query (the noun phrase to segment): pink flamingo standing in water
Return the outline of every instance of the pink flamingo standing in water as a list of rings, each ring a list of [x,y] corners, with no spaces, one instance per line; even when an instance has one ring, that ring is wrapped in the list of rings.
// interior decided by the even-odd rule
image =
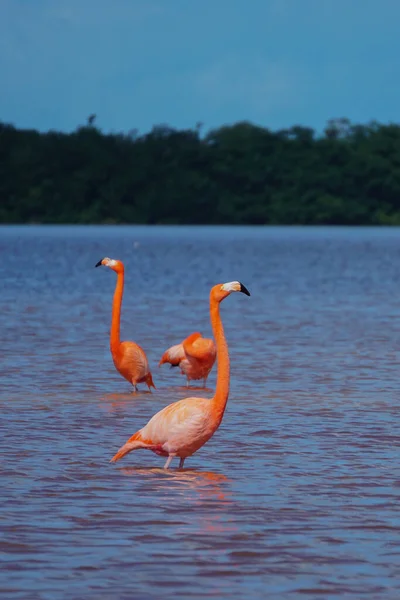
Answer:
[[[183,467],[185,459],[193,454],[198,450],[211,438],[218,428],[222,420],[229,395],[230,373],[230,368],[228,348],[220,315],[220,302],[233,292],[241,292],[249,296],[250,294],[243,284],[237,281],[219,284],[210,289],[210,317],[217,348],[217,381],[215,393],[212,399],[191,397],[172,403],[154,415],[146,425],[132,436],[119,450],[110,461],[115,463],[131,451],[143,448],[162,456],[168,457],[164,467],[167,470],[174,457],[180,457],[179,469]]]
[[[173,367],[179,367],[181,369],[181,373],[186,375],[187,379],[187,387],[189,387],[191,380],[196,380],[203,379],[203,386],[205,389],[208,376],[215,362],[216,356],[216,347],[212,339],[204,338],[199,332],[195,332],[190,335],[181,343],[173,346],[165,351],[158,365],[160,366],[165,363],[169,363]]]
[[[146,383],[151,392],[151,387],[155,387],[149,367],[147,356],[142,348],[134,342],[130,341],[120,341],[120,321],[121,309],[124,286],[124,266],[122,261],[112,259],[105,257],[96,264],[94,267],[105,266],[117,273],[117,280],[112,307],[112,318],[110,336],[110,349],[115,367],[120,374],[131,383],[137,392],[137,383]]]

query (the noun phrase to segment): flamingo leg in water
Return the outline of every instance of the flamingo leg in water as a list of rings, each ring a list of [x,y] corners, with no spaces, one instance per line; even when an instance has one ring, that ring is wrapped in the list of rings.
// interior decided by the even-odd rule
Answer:
[[[164,469],[168,469],[170,464],[172,460],[175,456],[176,455],[173,454],[169,455],[167,460],[164,466]]]
[[[138,391],[137,386],[133,381],[132,383],[134,390],[133,388],[133,392],[137,392]]]
[[[181,458],[180,461],[179,465],[179,469],[183,468],[184,464],[185,458]]]

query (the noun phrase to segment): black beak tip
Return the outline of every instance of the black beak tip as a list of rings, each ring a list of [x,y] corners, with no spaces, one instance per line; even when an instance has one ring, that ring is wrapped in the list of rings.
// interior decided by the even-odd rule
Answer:
[[[241,283],[240,284],[241,288],[240,289],[241,292],[248,296],[252,295],[250,293],[245,286]]]
[[[100,261],[96,263],[95,268],[101,266],[102,264],[102,260],[100,260]]]

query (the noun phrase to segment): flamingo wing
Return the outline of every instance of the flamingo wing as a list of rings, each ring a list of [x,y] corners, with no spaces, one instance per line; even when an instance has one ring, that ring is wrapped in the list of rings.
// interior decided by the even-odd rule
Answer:
[[[152,417],[144,428],[140,429],[140,434],[143,441],[148,440],[153,444],[158,445],[163,445],[177,439],[188,440],[198,428],[198,424],[205,419],[210,409],[210,400],[205,398],[189,397],[169,405],[161,410]]]
[[[136,342],[125,341],[120,343],[120,354],[119,365],[122,370],[130,369],[128,370],[142,374],[143,376],[147,374],[149,370],[148,360],[144,351]]]
[[[214,341],[211,339],[200,337],[190,344],[184,344],[184,349],[186,354],[189,358],[196,359],[201,361],[205,360],[210,361],[214,361],[216,357],[216,349]]]

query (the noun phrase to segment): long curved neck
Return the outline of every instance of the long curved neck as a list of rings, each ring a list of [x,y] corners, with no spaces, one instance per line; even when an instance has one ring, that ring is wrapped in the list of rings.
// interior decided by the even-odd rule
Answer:
[[[210,315],[212,328],[217,350],[217,382],[215,394],[212,400],[212,412],[217,421],[217,427],[222,420],[226,406],[229,394],[230,372],[230,365],[228,348],[220,315],[220,304],[212,298],[210,300]]]
[[[118,351],[120,343],[120,325],[121,309],[124,285],[124,272],[122,271],[117,273],[117,281],[114,294],[112,308],[112,318],[111,322],[110,343],[111,353]]]

